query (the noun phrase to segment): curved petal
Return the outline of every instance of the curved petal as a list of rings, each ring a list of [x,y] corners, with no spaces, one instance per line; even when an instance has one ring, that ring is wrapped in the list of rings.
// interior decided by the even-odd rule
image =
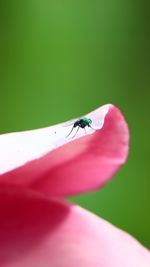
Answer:
[[[97,130],[89,128],[84,133],[84,129],[80,129],[74,138],[66,137],[72,127],[72,125],[66,127],[62,124],[47,128],[19,133],[8,134],[0,136],[0,182],[5,183],[14,184],[34,189],[51,194],[51,196],[58,196],[69,195],[94,189],[103,185],[118,169],[126,160],[128,152],[129,133],[127,125],[120,111],[112,105],[106,105],[87,115],[88,118],[92,119],[92,127],[96,128]]]
[[[48,199],[37,193],[18,188],[10,187],[0,187],[0,267],[25,267],[29,266],[36,267],[78,267],[86,267],[150,267],[150,253],[134,239],[124,232],[118,229],[102,219],[76,206],[72,206],[64,203]]]

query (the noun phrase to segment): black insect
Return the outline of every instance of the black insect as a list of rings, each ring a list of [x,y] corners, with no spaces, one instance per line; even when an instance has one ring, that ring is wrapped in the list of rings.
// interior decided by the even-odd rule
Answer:
[[[67,136],[65,137],[68,137],[72,132],[74,128],[78,127],[76,132],[74,136],[71,138],[75,137],[80,128],[86,129],[85,128],[85,127],[89,127],[93,129],[91,126],[92,122],[93,121],[89,118],[82,118],[74,122],[73,126],[71,130]]]

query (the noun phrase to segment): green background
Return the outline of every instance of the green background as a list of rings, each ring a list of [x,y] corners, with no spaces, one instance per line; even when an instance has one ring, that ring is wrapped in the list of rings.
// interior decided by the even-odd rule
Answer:
[[[1,19],[0,65],[1,69],[0,110],[1,121],[0,126],[0,133],[43,127],[83,115],[106,103],[113,103],[120,107],[124,113],[129,124],[131,135],[131,143],[130,156],[128,162],[108,185],[101,190],[97,192],[73,198],[73,201],[101,216],[121,228],[127,231],[137,238],[146,246],[150,248],[150,181],[149,177],[150,169],[149,157],[150,149],[150,129],[149,118],[150,78],[149,71],[150,55],[149,14],[148,1],[120,0],[110,1],[87,0],[73,1],[48,0],[6,1],[2,0],[0,5]]]

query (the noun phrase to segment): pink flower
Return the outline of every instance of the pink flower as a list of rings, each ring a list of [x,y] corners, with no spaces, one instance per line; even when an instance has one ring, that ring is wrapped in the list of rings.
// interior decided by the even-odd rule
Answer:
[[[114,174],[126,160],[128,152],[129,133],[127,125],[122,115],[118,109],[112,105],[106,105],[89,114],[85,117],[92,119],[92,127],[97,129],[96,131],[88,127],[79,130],[76,136],[72,138],[72,135],[66,138],[71,129],[72,125],[65,127],[65,123],[42,129],[16,133],[6,134],[0,136],[0,267],[118,267],[150,267],[150,254],[148,250],[141,245],[132,237],[100,218],[77,206],[68,203],[62,199],[62,197],[97,189],[105,184]],[[76,128],[71,132],[74,135]]]

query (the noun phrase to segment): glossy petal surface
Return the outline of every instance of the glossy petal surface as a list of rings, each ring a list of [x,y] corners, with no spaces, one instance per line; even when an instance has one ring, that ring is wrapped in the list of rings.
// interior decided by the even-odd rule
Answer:
[[[126,160],[128,152],[129,135],[127,125],[119,109],[111,105],[106,105],[85,116],[92,119],[92,127],[98,129],[96,130],[86,127],[86,134],[83,129],[79,129],[78,134],[74,137],[66,137],[73,125],[61,124],[54,126],[37,130],[8,134],[0,135],[0,183],[13,184],[34,189],[55,196],[62,196],[75,194],[92,190],[101,186],[112,177],[112,176]]]
[[[150,253],[135,240],[127,234],[111,225],[111,224],[76,206],[72,206],[55,200],[48,199],[37,193],[12,187],[0,187],[0,266],[3,267],[75,267],[125,267],[150,267]]]

